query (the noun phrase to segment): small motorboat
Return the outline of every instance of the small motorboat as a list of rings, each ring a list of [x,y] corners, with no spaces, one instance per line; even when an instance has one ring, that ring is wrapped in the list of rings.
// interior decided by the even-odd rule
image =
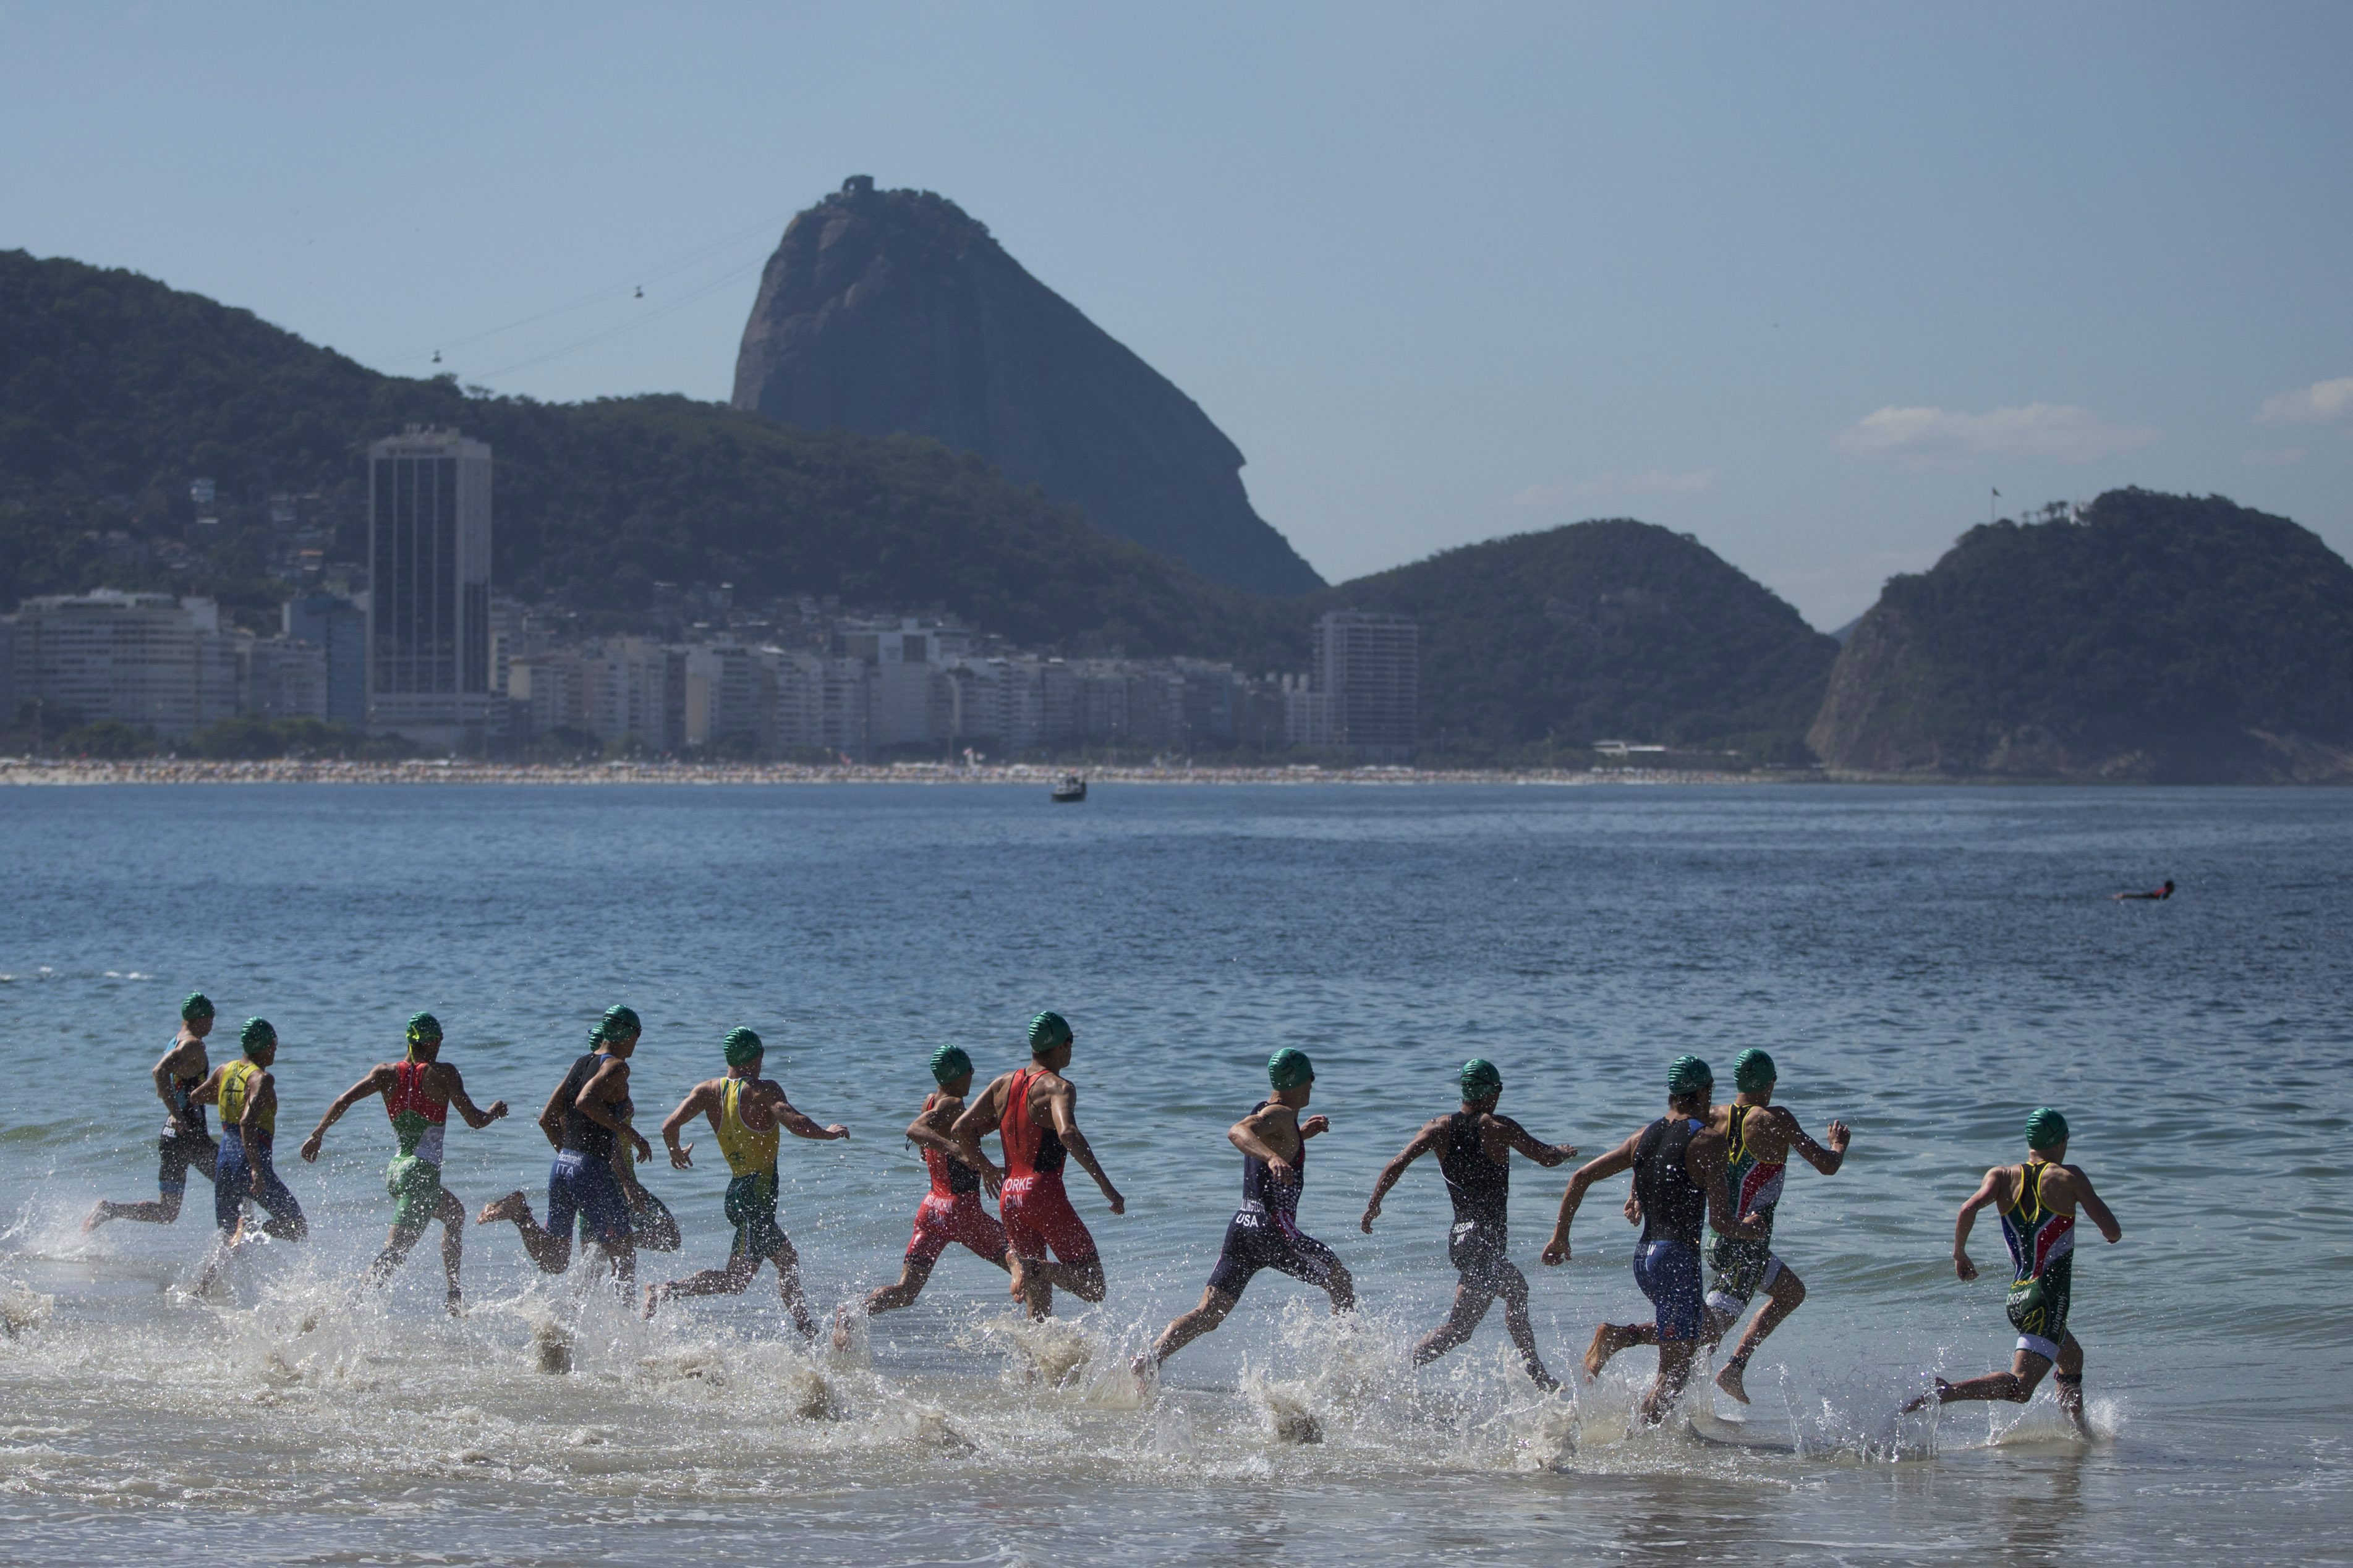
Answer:
[[[1052,790],[1051,800],[1058,804],[1072,804],[1084,802],[1087,795],[1087,785],[1084,778],[1076,773],[1064,775]]]

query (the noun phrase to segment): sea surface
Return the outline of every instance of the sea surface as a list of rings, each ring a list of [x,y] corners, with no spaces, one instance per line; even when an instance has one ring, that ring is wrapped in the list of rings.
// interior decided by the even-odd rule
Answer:
[[[2353,1211],[2342,1160],[2353,1089],[2353,792],[1927,788],[1104,787],[1077,808],[1006,786],[13,788],[0,805],[0,1561],[370,1563],[1147,1562],[2317,1563],[2353,1560]],[[483,1132],[449,1126],[448,1184],[472,1206],[519,1186],[543,1205],[548,1151],[532,1119],[607,1005],[644,1015],[634,1092],[648,1132],[750,1024],[797,1104],[852,1139],[785,1142],[782,1211],[820,1312],[894,1276],[925,1178],[901,1130],[922,1104],[934,1047],[960,1043],[988,1074],[1018,1064],[1025,1020],[1050,1005],[1074,1023],[1080,1119],[1128,1204],[1115,1218],[1074,1165],[1071,1189],[1108,1263],[1109,1300],[1029,1329],[992,1267],[954,1251],[922,1300],[836,1352],[791,1332],[771,1281],[638,1322],[581,1262],[559,1279],[529,1269],[511,1226],[468,1229],[466,1318],[443,1315],[435,1233],[384,1293],[354,1284],[384,1237],[389,1130],[373,1100],[338,1124],[315,1166],[293,1151],[332,1097],[399,1047],[407,1014],[434,1010],[474,1094],[515,1112]],[[1419,1372],[1405,1352],[1444,1312],[1446,1200],[1431,1162],[1410,1169],[1369,1237],[1356,1225],[1380,1164],[1454,1100],[1453,1070],[1473,1054],[1501,1066],[1506,1113],[1594,1154],[1662,1112],[1667,1060],[1694,1050],[1718,1073],[1752,1044],[1778,1058],[1781,1099],[1816,1135],[1841,1116],[1855,1142],[1835,1178],[1793,1164],[1775,1243],[1811,1294],[1749,1369],[1750,1407],[1702,1392],[1692,1425],[1629,1433],[1648,1352],[1559,1399],[1535,1391],[1493,1314],[1470,1346]],[[158,1107],[147,1077],[191,988],[217,1000],[216,1061],[248,1014],[280,1028],[280,1168],[312,1218],[311,1241],[251,1249],[210,1300],[188,1293],[213,1238],[203,1180],[177,1224],[78,1228],[95,1199],[153,1197]],[[1926,1381],[2008,1364],[1999,1224],[1978,1227],[1974,1286],[1949,1264],[1953,1212],[1988,1165],[2020,1158],[2025,1113],[2051,1102],[2125,1232],[2112,1247],[2084,1228],[2073,1297],[2095,1438],[2074,1437],[2050,1401],[1895,1416]],[[1199,1293],[1239,1192],[1226,1127],[1262,1096],[1266,1056],[1282,1045],[1311,1052],[1331,1133],[1312,1144],[1301,1219],[1355,1270],[1364,1309],[1335,1321],[1319,1293],[1269,1273],[1146,1394],[1124,1363]],[[1546,1360],[1566,1376],[1598,1321],[1641,1316],[1618,1179],[1587,1203],[1565,1268],[1536,1261],[1567,1173],[1517,1166],[1512,1231]],[[691,1170],[648,1173],[685,1227],[681,1254],[639,1258],[652,1279],[724,1261],[723,1163],[705,1130]],[[2173,877],[2170,903],[2110,901]]]

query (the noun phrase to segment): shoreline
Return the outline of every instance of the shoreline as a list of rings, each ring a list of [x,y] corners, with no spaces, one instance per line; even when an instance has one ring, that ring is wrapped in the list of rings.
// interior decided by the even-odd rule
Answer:
[[[883,784],[1050,787],[1068,772],[1082,772],[1091,784],[1202,785],[1335,784],[1394,787],[1432,784],[1542,785],[1546,786],[1789,784],[1826,782],[1822,773],[1795,771],[1743,773],[1642,768],[1592,770],[1420,769],[1395,766],[1330,769],[1313,766],[1126,765],[1072,768],[1064,765],[910,763],[828,766],[772,763],[617,762],[568,764],[483,763],[452,760],[380,762],[39,759],[0,757],[0,785],[36,786],[271,784],[558,785],[806,785]]]

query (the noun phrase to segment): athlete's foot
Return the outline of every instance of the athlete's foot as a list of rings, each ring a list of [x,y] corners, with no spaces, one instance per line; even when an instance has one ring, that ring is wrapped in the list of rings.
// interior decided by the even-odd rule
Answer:
[[[1726,1364],[1715,1381],[1720,1390],[1742,1405],[1752,1403],[1745,1391],[1743,1374],[1744,1369],[1738,1363]]]
[[[475,1218],[477,1226],[514,1220],[522,1217],[529,1213],[528,1197],[524,1192],[518,1190],[485,1205]]]
[[[110,1200],[100,1200],[81,1224],[80,1230],[82,1234],[90,1234],[111,1217]]]
[[[838,1307],[829,1342],[836,1352],[846,1352],[849,1348],[851,1342],[850,1321],[849,1318],[850,1307],[847,1301]]]
[[[1582,1363],[1588,1379],[1598,1379],[1602,1373],[1609,1359],[1633,1342],[1629,1331],[1605,1321],[1597,1327]]]
[[[1013,1298],[1026,1301],[1027,1294],[1025,1268],[1017,1256],[1009,1265],[1009,1293]]]
[[[445,1308],[448,1314],[454,1319],[466,1317],[466,1312],[460,1290],[453,1286],[447,1292],[445,1300]]]
[[[1533,1364],[1526,1369],[1531,1378],[1540,1389],[1547,1393],[1557,1392],[1561,1386],[1558,1379],[1539,1364]]]
[[[659,1284],[649,1284],[645,1287],[642,1314],[643,1319],[649,1321],[654,1318],[662,1292]]]
[[[1943,1402],[1951,1386],[1947,1381],[1940,1377],[1934,1380],[1934,1392],[1920,1395],[1906,1403],[1902,1408],[1902,1414],[1912,1414],[1930,1405],[1939,1404]]]

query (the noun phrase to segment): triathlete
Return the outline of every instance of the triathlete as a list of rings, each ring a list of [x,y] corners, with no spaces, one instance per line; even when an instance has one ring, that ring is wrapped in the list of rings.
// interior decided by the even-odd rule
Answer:
[[[187,1173],[191,1169],[212,1180],[217,1146],[206,1131],[204,1109],[191,1100],[192,1092],[208,1078],[210,1069],[205,1040],[215,1025],[215,1005],[201,992],[189,994],[181,1007],[181,1026],[171,1046],[154,1065],[150,1077],[167,1110],[159,1142],[158,1199],[151,1202],[100,1200],[80,1227],[87,1234],[111,1218],[169,1225],[176,1220],[184,1200]]]
[[[2133,901],[2139,900],[2160,901],[2169,899],[2174,894],[2176,884],[2169,878],[2158,889],[2141,892],[2124,892],[2111,895],[2114,901]]]
[[[2083,1402],[2084,1350],[2068,1328],[2076,1214],[2086,1214],[2110,1245],[2121,1240],[2121,1228],[2080,1167],[2064,1163],[2069,1132],[2063,1114],[2046,1106],[2031,1113],[2026,1127],[2029,1157],[2022,1165],[1993,1167],[1957,1214],[1952,1258],[1957,1277],[1967,1282],[1978,1274],[1966,1249],[1978,1211],[1992,1205],[2000,1215],[2013,1267],[2006,1312],[2018,1335],[2011,1370],[1953,1384],[1937,1377],[1933,1393],[1916,1397],[1904,1407],[1907,1413],[1933,1404],[1975,1401],[2025,1403],[2054,1363],[2057,1401],[2076,1426],[2088,1434]]]
[[[270,1068],[279,1049],[276,1030],[267,1020],[248,1017],[239,1034],[242,1057],[216,1069],[189,1097],[194,1104],[216,1103],[220,1107],[221,1134],[214,1177],[216,1226],[227,1242],[208,1258],[195,1293],[204,1295],[227,1258],[246,1240],[242,1205],[248,1196],[271,1216],[260,1228],[267,1237],[297,1242],[307,1236],[307,1222],[294,1195],[275,1172],[271,1157],[278,1095]]]
[[[441,1185],[446,1116],[453,1104],[470,1127],[479,1130],[509,1113],[503,1100],[480,1110],[469,1097],[457,1068],[438,1059],[444,1034],[435,1016],[420,1011],[406,1021],[405,1059],[379,1063],[332,1103],[299,1152],[307,1163],[317,1162],[327,1130],[362,1099],[380,1094],[396,1137],[396,1152],[386,1171],[386,1187],[396,1207],[387,1244],[367,1270],[370,1282],[381,1286],[403,1262],[433,1220],[440,1221],[448,1308],[454,1316],[461,1308],[460,1273],[466,1212],[461,1201]]]
[[[613,1168],[628,1212],[633,1244],[639,1252],[676,1252],[683,1241],[678,1222],[667,1205],[644,1185],[638,1174],[636,1152],[627,1139],[617,1140]],[[624,1100],[617,1113],[624,1126],[634,1130],[634,1103]],[[583,1246],[588,1243],[586,1221],[584,1215],[580,1223]]]
[[[561,1274],[569,1267],[575,1215],[586,1217],[586,1236],[605,1251],[619,1288],[626,1291],[634,1284],[635,1244],[628,1205],[614,1168],[616,1144],[625,1137],[643,1159],[651,1157],[650,1146],[619,1114],[628,1101],[629,1060],[642,1035],[639,1018],[629,1007],[617,1005],[608,1009],[590,1035],[591,1051],[577,1058],[546,1103],[537,1122],[557,1152],[549,1175],[547,1226],[541,1228],[522,1191],[516,1191],[483,1207],[475,1223],[513,1222],[532,1260],[543,1273]]]
[[[998,1078],[956,1120],[950,1133],[962,1159],[997,1185],[1001,1215],[1012,1258],[1009,1289],[1035,1320],[1051,1314],[1052,1289],[1058,1286],[1086,1302],[1101,1302],[1105,1293],[1104,1271],[1094,1242],[1067,1196],[1062,1175],[1066,1158],[1075,1158],[1096,1183],[1113,1215],[1124,1214],[1124,1200],[1107,1179],[1075,1120],[1075,1087],[1062,1074],[1072,1055],[1075,1036],[1062,1016],[1048,1010],[1035,1016],[1027,1033],[1033,1065]],[[999,1132],[1006,1161],[1001,1179],[986,1176],[994,1168],[979,1150],[978,1140],[991,1131]]]
[[[1460,1110],[1430,1121],[1381,1172],[1359,1226],[1368,1235],[1382,1208],[1382,1200],[1413,1162],[1426,1152],[1436,1154],[1454,1213],[1448,1256],[1459,1277],[1450,1317],[1417,1344],[1411,1359],[1419,1367],[1468,1341],[1496,1299],[1503,1300],[1507,1330],[1532,1380],[1548,1391],[1560,1385],[1541,1362],[1529,1313],[1526,1277],[1507,1258],[1509,1158],[1514,1151],[1550,1169],[1576,1154],[1575,1146],[1542,1144],[1513,1119],[1495,1113],[1503,1085],[1499,1069],[1483,1058],[1472,1058],[1459,1070]]]
[[[1767,1226],[1741,1220],[1734,1212],[1728,1184],[1725,1139],[1711,1126],[1712,1069],[1694,1055],[1675,1058],[1668,1075],[1669,1113],[1573,1173],[1542,1260],[1556,1267],[1570,1258],[1570,1226],[1588,1187],[1596,1182],[1631,1169],[1636,1205],[1643,1228],[1633,1265],[1636,1282],[1656,1309],[1652,1323],[1599,1324],[1583,1361],[1588,1376],[1598,1379],[1611,1355],[1637,1344],[1658,1345],[1659,1370],[1640,1407],[1646,1424],[1658,1425],[1683,1391],[1705,1326],[1699,1265],[1703,1226],[1712,1224],[1719,1234],[1762,1241]]]
[[[1159,1366],[1186,1344],[1220,1326],[1257,1272],[1269,1267],[1328,1292],[1335,1315],[1355,1309],[1352,1276],[1328,1246],[1299,1230],[1295,1213],[1303,1186],[1306,1140],[1328,1131],[1328,1119],[1320,1114],[1301,1121],[1297,1113],[1309,1103],[1314,1075],[1309,1057],[1298,1048],[1283,1047],[1271,1057],[1267,1068],[1272,1094],[1228,1131],[1229,1141],[1243,1154],[1242,1201],[1226,1230],[1223,1246],[1198,1306],[1171,1321],[1148,1352],[1136,1358],[1132,1368],[1141,1377]]]
[[[1010,1269],[1005,1228],[986,1208],[982,1194],[984,1169],[1000,1182],[1004,1173],[984,1161],[982,1167],[966,1164],[949,1131],[964,1110],[975,1069],[966,1052],[952,1044],[936,1048],[928,1064],[936,1084],[904,1135],[919,1148],[930,1177],[930,1189],[919,1207],[898,1280],[870,1292],[858,1309],[869,1317],[909,1307],[920,1296],[943,1253],[953,1244],[960,1244],[1001,1269]],[[849,1348],[851,1308],[847,1302],[838,1310],[832,1342],[837,1350]]]
[[[1775,1209],[1783,1194],[1787,1160],[1792,1149],[1825,1176],[1840,1170],[1852,1135],[1842,1121],[1829,1123],[1827,1149],[1805,1133],[1789,1110],[1771,1104],[1778,1076],[1772,1058],[1759,1047],[1742,1051],[1735,1062],[1736,1101],[1713,1112],[1711,1125],[1726,1142],[1727,1184],[1736,1216],[1764,1226],[1764,1237],[1752,1240],[1719,1235],[1710,1250],[1714,1274],[1707,1295],[1704,1342],[1712,1351],[1742,1314],[1757,1289],[1766,1291],[1767,1303],[1751,1322],[1715,1381],[1723,1391],[1744,1405],[1749,1402],[1743,1381],[1747,1363],[1763,1341],[1805,1300],[1804,1283],[1771,1250],[1770,1237]]]
[[[820,1126],[791,1105],[779,1083],[759,1076],[765,1047],[759,1035],[745,1026],[727,1034],[723,1045],[726,1076],[697,1084],[664,1121],[660,1130],[673,1168],[691,1168],[691,1144],[681,1146],[680,1132],[697,1114],[707,1118],[732,1173],[723,1205],[734,1232],[727,1266],[646,1288],[642,1313],[651,1319],[659,1302],[669,1298],[742,1293],[749,1288],[764,1259],[775,1265],[781,1300],[804,1339],[817,1333],[807,1310],[795,1248],[777,1221],[779,1133],[785,1129],[802,1138],[826,1142],[850,1136],[840,1123]]]

